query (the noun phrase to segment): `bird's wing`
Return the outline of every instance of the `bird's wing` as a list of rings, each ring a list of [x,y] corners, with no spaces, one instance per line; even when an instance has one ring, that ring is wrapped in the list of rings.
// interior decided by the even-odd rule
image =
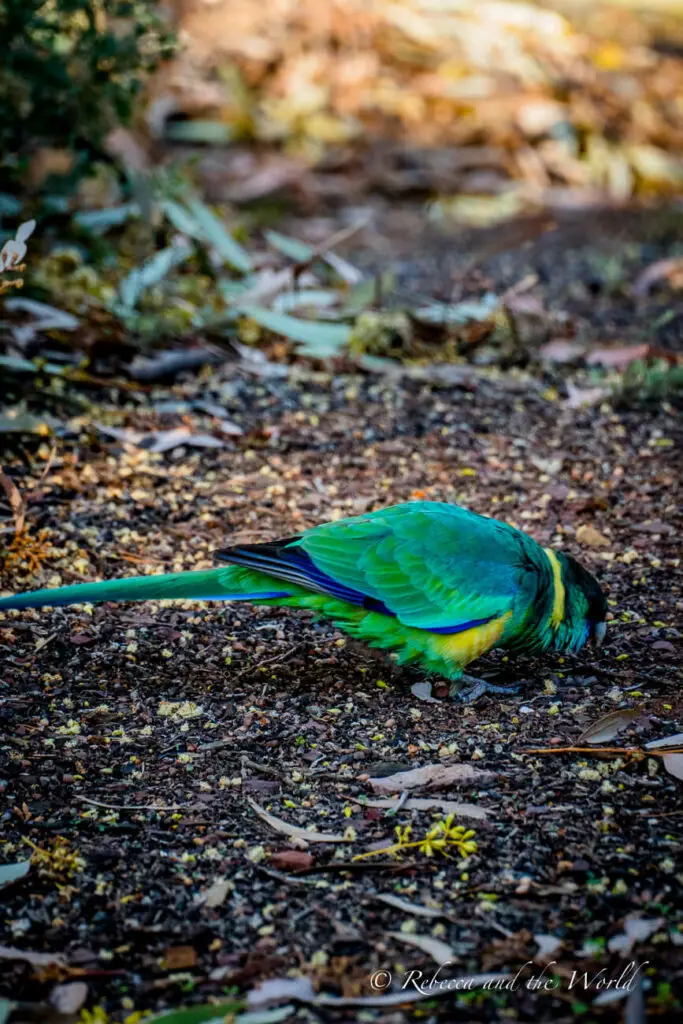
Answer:
[[[315,527],[289,542],[276,545],[259,545],[227,551],[223,557],[324,593],[396,616],[402,624],[437,632],[458,632],[500,617],[511,609],[523,576],[522,557],[516,532],[506,525],[456,507],[434,503],[414,503]]]

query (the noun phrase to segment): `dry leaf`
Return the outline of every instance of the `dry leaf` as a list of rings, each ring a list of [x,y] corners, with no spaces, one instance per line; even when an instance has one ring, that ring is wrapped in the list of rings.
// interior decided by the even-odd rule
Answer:
[[[10,478],[0,469],[0,485],[7,496],[13,516],[15,533],[17,536],[23,532],[25,521],[25,507],[23,499],[18,489]]]
[[[228,880],[222,879],[216,879],[205,893],[205,906],[212,908],[221,906],[225,901],[232,888],[231,884]]]
[[[59,985],[54,988],[50,996],[50,1002],[58,1014],[68,1015],[77,1013],[84,1004],[88,996],[88,987],[84,982],[78,981]]]
[[[315,993],[310,979],[306,977],[296,978],[274,978],[264,981],[257,987],[249,992],[247,996],[247,1004],[250,1010],[261,1008],[268,1005],[283,1002],[287,1002],[293,999],[304,1002],[312,1002],[315,998]]]
[[[595,406],[608,397],[610,393],[608,389],[600,387],[586,388],[580,388],[569,382],[566,384],[568,396],[564,404],[567,408],[576,409]]]
[[[666,747],[683,746],[683,733],[679,733],[671,736],[656,740],[651,741],[645,744],[645,749],[649,750]]]
[[[197,954],[193,946],[184,945],[183,946],[169,947],[164,954],[163,963],[164,970],[182,970],[195,967],[197,963]]]
[[[610,540],[602,535],[593,527],[583,523],[576,531],[576,541],[584,546],[595,548],[610,546]]]
[[[25,961],[35,967],[48,967],[52,965],[56,965],[62,967],[66,967],[66,960],[62,955],[53,953],[41,953],[18,949],[13,947],[4,946],[0,946],[0,960],[12,960]]]
[[[610,741],[642,714],[642,709],[637,708],[622,709],[609,713],[587,728],[579,737],[576,742],[577,746],[588,744],[600,745]]]
[[[298,850],[283,850],[272,854],[269,859],[269,863],[277,869],[294,871],[307,869],[313,865],[314,859],[312,855],[304,851]]]
[[[582,343],[562,338],[552,339],[539,348],[539,356],[548,362],[556,364],[564,364],[573,362],[578,360],[585,354],[585,347]]]
[[[388,937],[417,948],[429,955],[439,966],[460,962],[448,944],[431,936],[400,932],[388,932]]]
[[[431,683],[424,681],[419,681],[411,686],[411,693],[417,698],[426,702],[440,703],[442,702],[432,696],[432,688]]]
[[[253,800],[248,798],[248,803],[259,816],[276,831],[310,842],[325,842],[332,843],[349,842],[344,835],[330,834],[307,830],[301,827],[290,824],[271,814]]]
[[[587,365],[598,365],[609,369],[624,370],[632,363],[638,361],[652,361],[658,359],[664,359],[675,364],[678,360],[677,354],[670,351],[647,343],[637,345],[619,346],[592,350],[586,358]]]
[[[413,797],[400,804],[402,808],[408,810],[429,810],[434,809],[439,810],[446,814],[451,814],[478,820],[484,820],[488,818],[488,811],[484,808],[474,804],[437,798],[425,798]],[[388,798],[375,800],[369,799],[360,800],[349,796],[347,799],[362,806],[391,809],[398,806],[398,800]]]
[[[617,952],[625,956],[629,954],[636,943],[645,941],[651,937],[665,922],[663,918],[651,919],[644,918],[631,913],[624,920],[624,932],[611,938],[607,945],[610,952]]]
[[[536,953],[535,960],[549,960],[563,947],[563,940],[553,935],[540,933],[533,936],[538,945],[538,949]]]
[[[403,772],[384,778],[370,778],[369,782],[374,792],[382,793],[391,793],[420,788],[446,788],[459,783],[484,782],[494,778],[494,773],[477,768],[467,764],[444,765],[440,764],[433,764]]]
[[[683,780],[683,754],[679,753],[671,753],[663,756],[662,760],[666,771],[671,775],[679,780]]]
[[[633,286],[633,291],[639,295],[646,295],[652,290],[652,286],[663,280],[667,281],[675,288],[683,287],[683,259],[679,257],[657,260],[644,269],[638,276]]]
[[[381,902],[393,908],[404,912],[412,916],[434,919],[448,916],[443,910],[412,903],[399,897],[392,893],[379,893],[369,897],[373,900]]]

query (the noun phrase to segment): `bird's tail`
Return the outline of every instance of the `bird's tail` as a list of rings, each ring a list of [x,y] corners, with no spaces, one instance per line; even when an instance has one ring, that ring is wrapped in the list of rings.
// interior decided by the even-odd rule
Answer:
[[[262,573],[250,571],[238,566],[228,566],[211,570],[133,577],[81,584],[0,597],[0,611],[62,606],[86,603],[171,599],[182,600],[227,600],[259,602],[289,598],[294,588],[278,589],[276,580]]]

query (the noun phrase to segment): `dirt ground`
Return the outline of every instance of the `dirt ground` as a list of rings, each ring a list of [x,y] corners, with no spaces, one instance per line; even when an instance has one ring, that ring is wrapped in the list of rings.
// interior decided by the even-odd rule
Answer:
[[[682,730],[680,420],[672,404],[567,406],[560,371],[533,368],[480,372],[463,385],[294,366],[286,379],[259,377],[233,365],[144,393],[103,393],[48,462],[49,444],[5,466],[28,502],[39,567],[9,566],[0,583],[8,591],[165,568],[207,568],[222,545],[287,535],[322,521],[417,498],[451,501],[516,524],[545,545],[562,545],[598,576],[612,609],[606,644],[575,657],[484,658],[475,670],[498,683],[521,682],[519,694],[463,707],[436,686],[437,704],[410,693],[421,674],[350,642],[329,625],[286,610],[197,604],[105,606],[0,615],[2,861],[21,861],[39,846],[30,874],[3,888],[0,943],[59,958],[50,964],[4,959],[0,994],[21,1003],[19,1019],[47,1019],[55,984],[86,983],[88,1006],[100,1005],[117,1021],[135,1012],[232,999],[269,978],[309,978],[319,996],[379,996],[390,971],[397,993],[413,968],[429,979],[449,949],[451,964],[438,978],[502,972],[511,977],[499,990],[430,991],[430,999],[397,1007],[292,1005],[290,1021],[608,1021],[645,1019],[675,1020],[682,1012],[681,781],[667,772],[661,756],[558,752],[605,714],[630,707],[642,711],[608,746],[629,748]],[[649,339],[661,298],[640,309],[603,275],[614,234],[608,226],[588,260],[583,230],[494,258],[476,271],[500,289],[534,271],[541,301],[570,315],[590,342]],[[144,430],[187,424],[207,429],[208,414],[168,406],[199,395],[219,404],[244,432],[217,448],[154,454],[97,434],[95,421]],[[418,852],[352,861],[357,854],[393,841],[396,824],[422,836],[443,814],[443,798],[477,806],[455,820],[474,829],[478,850],[466,861]],[[368,778],[433,763],[469,765],[485,773],[435,793],[433,809],[378,809]],[[446,291],[465,243],[427,238],[421,248],[404,243],[406,287]],[[346,837],[344,842],[305,842],[277,831],[254,810],[253,801],[290,825]],[[650,239],[637,231],[628,255],[634,270],[669,250],[666,236]],[[377,901],[379,893],[401,898],[402,908]]]

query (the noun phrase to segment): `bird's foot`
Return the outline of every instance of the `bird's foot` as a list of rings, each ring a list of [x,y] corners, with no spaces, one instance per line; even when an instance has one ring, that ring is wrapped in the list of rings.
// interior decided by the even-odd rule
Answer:
[[[518,686],[507,687],[495,685],[484,680],[464,673],[460,678],[451,685],[449,692],[450,697],[465,703],[473,703],[486,694],[509,696],[515,695],[520,690]],[[462,682],[469,684],[465,689],[461,688]]]

